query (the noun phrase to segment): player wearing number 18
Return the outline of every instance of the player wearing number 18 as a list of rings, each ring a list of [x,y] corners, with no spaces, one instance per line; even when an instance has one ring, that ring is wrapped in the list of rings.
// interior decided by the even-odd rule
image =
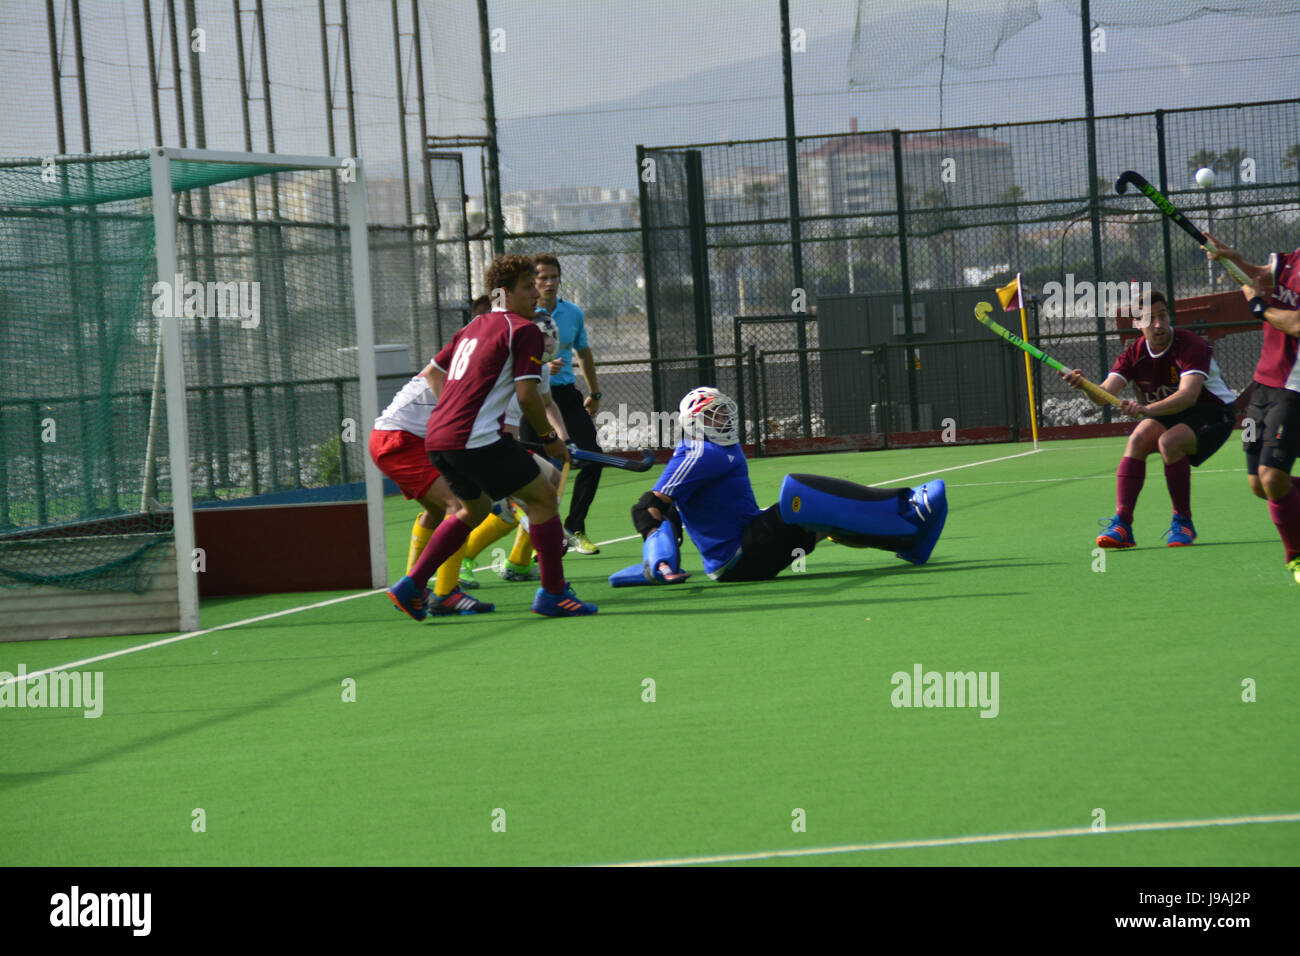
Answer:
[[[532,320],[538,295],[532,262],[521,255],[495,258],[486,274],[495,309],[471,320],[434,358],[431,379],[438,403],[429,419],[425,443],[429,456],[463,506],[441,522],[413,569],[387,592],[394,605],[417,621],[427,616],[427,582],[437,567],[459,549],[473,530],[490,512],[493,500],[512,497],[522,502],[530,522],[530,536],[537,554],[542,582],[531,607],[535,613],[556,617],[594,614],[597,606],[579,601],[565,580],[562,562],[565,545],[555,487],[544,477],[533,459],[513,437],[499,433],[511,395],[517,396],[524,417],[539,431],[546,453],[553,459],[568,461],[567,447],[549,425],[538,389],[545,346],[543,333]]]
[[[1191,466],[1203,464],[1224,442],[1233,428],[1235,394],[1226,384],[1208,342],[1190,331],[1172,328],[1164,295],[1154,291],[1133,324],[1144,333],[1123,352],[1100,387],[1116,396],[1131,382],[1142,401],[1125,400],[1120,408],[1126,416],[1142,419],[1131,434],[1117,470],[1117,510],[1095,543],[1102,548],[1129,548],[1135,545],[1132,527],[1137,499],[1145,479],[1147,457],[1157,451],[1163,460],[1166,482],[1173,506],[1173,519],[1165,536],[1170,547],[1191,545],[1197,536],[1192,521],[1190,498]],[[1073,387],[1080,388],[1081,371],[1058,373]]]

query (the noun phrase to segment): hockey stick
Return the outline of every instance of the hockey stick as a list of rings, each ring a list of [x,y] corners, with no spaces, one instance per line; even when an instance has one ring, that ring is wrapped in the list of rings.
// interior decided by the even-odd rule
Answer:
[[[640,454],[640,459],[629,459],[621,456],[589,451],[584,449],[570,447],[570,454],[573,459],[578,462],[584,461],[636,472],[646,472],[655,464],[654,453],[649,449],[641,449]]]
[[[1025,341],[1019,336],[993,321],[989,316],[993,308],[990,303],[980,302],[975,306],[974,313],[978,321],[1013,345],[1057,371],[1068,373],[1072,370],[1066,368],[1058,361]],[[1122,400],[1085,378],[1080,382],[1080,388],[1097,401],[1111,404],[1118,407],[1122,405]]]
[[[1115,182],[1115,189],[1118,194],[1124,194],[1130,185],[1134,187],[1144,195],[1174,223],[1204,248],[1207,244],[1207,237],[1194,225],[1161,193],[1142,176],[1134,171],[1130,170],[1122,173]],[[1241,285],[1254,285],[1236,264],[1225,258],[1217,259]]]
[[[575,462],[585,462],[607,466],[635,472],[646,472],[655,464],[654,452],[649,449],[642,449],[639,453],[640,459],[629,459],[621,456],[585,450],[570,444],[568,448],[571,459]],[[542,446],[532,442],[520,442],[531,448],[540,449]]]

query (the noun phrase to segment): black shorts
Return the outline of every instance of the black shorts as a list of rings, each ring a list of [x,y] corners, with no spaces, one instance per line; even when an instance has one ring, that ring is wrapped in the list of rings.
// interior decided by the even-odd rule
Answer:
[[[797,558],[812,553],[816,543],[816,534],[796,525],[789,525],[781,518],[779,505],[773,505],[753,518],[743,531],[738,555],[730,566],[715,578],[721,582],[730,582],[764,580],[774,577]]]
[[[1276,468],[1289,473],[1300,452],[1300,393],[1284,388],[1267,386],[1256,383],[1254,394],[1245,414],[1246,422],[1243,437],[1243,448],[1246,454],[1248,475],[1256,475],[1260,466]],[[1246,437],[1252,437],[1253,441],[1245,441]]]
[[[493,500],[508,497],[528,484],[541,472],[533,457],[511,436],[507,435],[490,445],[480,448],[429,452],[430,460],[448,482],[452,491],[462,502],[475,500],[485,493]]]
[[[1183,424],[1192,430],[1197,440],[1197,450],[1187,456],[1191,465],[1198,466],[1205,461],[1222,446],[1231,432],[1235,423],[1235,410],[1230,404],[1216,403],[1199,403],[1180,412],[1165,416],[1149,416],[1167,429]]]

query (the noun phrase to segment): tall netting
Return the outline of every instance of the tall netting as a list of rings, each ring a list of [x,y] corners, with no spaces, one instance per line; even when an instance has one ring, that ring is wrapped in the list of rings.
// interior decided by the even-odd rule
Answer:
[[[159,318],[181,315],[189,426],[190,474],[196,507],[295,500],[355,500],[363,498],[361,442],[347,440],[349,418],[362,436],[368,423],[359,422],[356,340],[346,206],[335,171],[172,161],[172,180],[179,212],[176,238],[179,275],[158,284],[148,160],[144,153],[0,165],[0,464],[0,585],[54,584],[88,589],[144,591],[172,534],[171,483]],[[29,542],[57,538],[67,545],[42,548],[36,560]]]
[[[1096,181],[1090,177],[1088,121],[1075,119],[900,132],[874,131],[796,139],[801,242],[792,243],[787,144],[775,139],[645,149],[661,180],[647,185],[645,217],[652,328],[675,343],[688,343],[705,328],[734,324],[733,350],[766,352],[766,406],[772,438],[885,431],[929,430],[948,417],[974,428],[1028,425],[1027,397],[997,359],[999,344],[981,346],[971,307],[1019,273],[1030,303],[1029,334],[1072,366],[1104,372],[1124,344],[1100,294],[1083,299],[1069,290],[1148,282],[1180,301],[1234,289],[1221,269],[1209,267],[1201,250],[1139,194],[1116,195],[1114,179],[1127,168],[1141,171],[1192,219],[1259,262],[1275,249],[1293,248],[1300,191],[1300,99],[1098,117],[1095,121]],[[1230,384],[1240,390],[1249,383],[1259,346],[1258,333],[1235,329],[1214,339],[1215,354]],[[1054,377],[1039,377],[1039,398],[1048,425],[1093,422],[1099,414]],[[884,373],[890,382],[880,410],[851,399],[851,388]],[[698,157],[705,201],[693,213],[688,200],[688,158]],[[982,367],[997,373],[997,387],[974,391],[969,385]],[[1211,189],[1196,185],[1192,173],[1203,166],[1218,172]],[[885,350],[885,359],[832,351],[857,345]],[[692,254],[702,233],[707,256]],[[707,298],[693,294],[703,282],[710,288]]]

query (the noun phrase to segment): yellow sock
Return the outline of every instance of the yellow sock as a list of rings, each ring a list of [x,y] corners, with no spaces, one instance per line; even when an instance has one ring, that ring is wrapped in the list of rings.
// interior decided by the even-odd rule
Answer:
[[[424,527],[417,518],[412,530],[406,573],[409,575],[424,549],[427,545],[435,529]]]
[[[463,543],[459,550],[440,566],[436,574],[433,592],[436,597],[445,597],[457,587],[459,573],[462,561],[466,553],[466,547]]]
[[[466,543],[465,556],[471,560],[476,559],[483,550],[506,534],[515,527],[515,523],[504,520],[493,512],[473,530]]]
[[[530,538],[527,532],[520,526],[517,532],[513,547],[509,557],[510,562],[517,565],[526,565],[531,561],[534,551]]]

